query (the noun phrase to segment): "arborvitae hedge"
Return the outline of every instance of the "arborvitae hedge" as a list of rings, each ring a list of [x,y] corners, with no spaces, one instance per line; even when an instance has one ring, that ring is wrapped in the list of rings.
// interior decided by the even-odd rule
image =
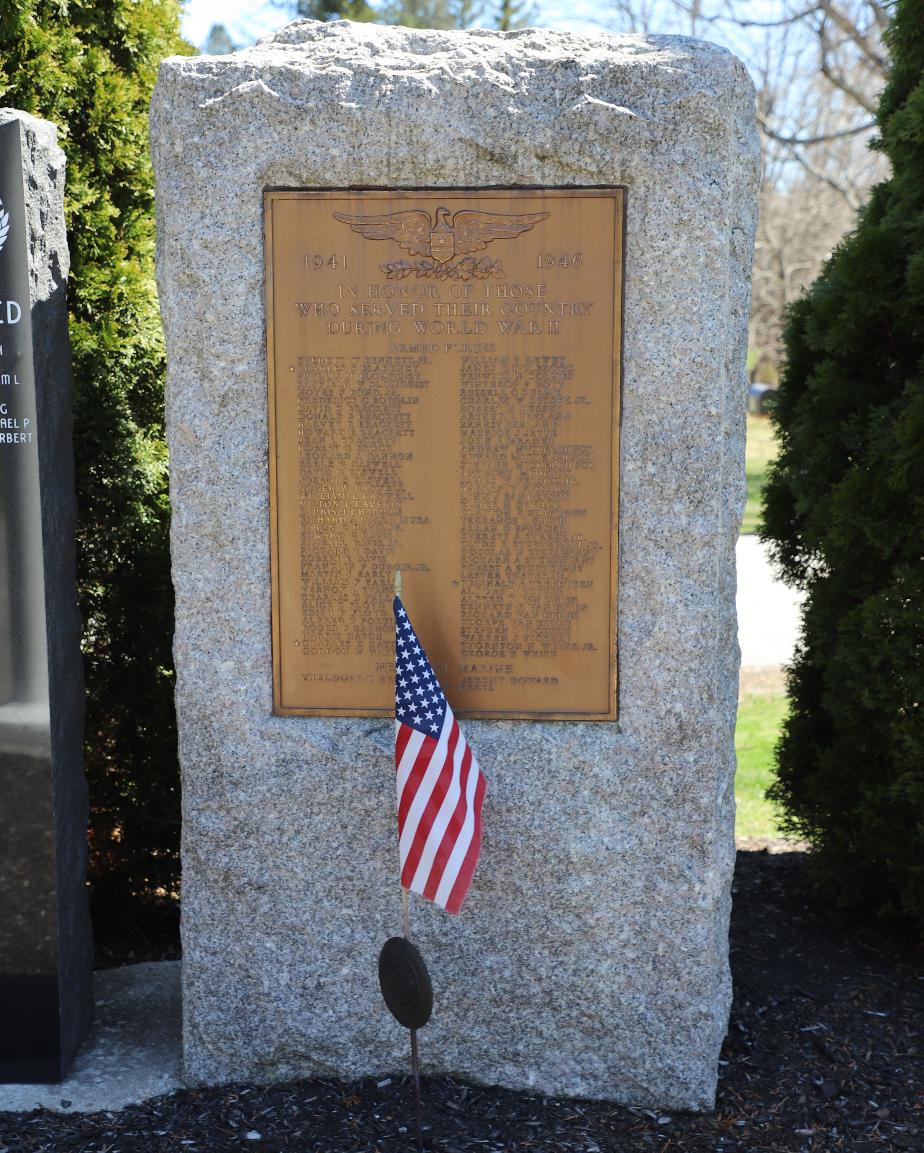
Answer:
[[[179,799],[171,649],[173,610],[168,548],[169,515],[163,405],[164,353],[154,279],[153,184],[148,145],[148,105],[159,61],[166,55],[190,50],[180,41],[178,0],[0,0],[0,102],[55,121],[67,160],[65,209],[71,258],[69,306],[74,365],[79,600],[83,616],[87,688],[86,763],[91,799],[91,868],[96,910],[130,909],[132,901],[160,889],[175,889],[178,881]]]
[[[782,449],[767,486],[763,532],[791,583],[805,589],[804,636],[788,680],[793,709],[778,748],[778,779],[770,793],[784,808],[789,829],[813,841],[815,875],[823,891],[842,907],[896,917],[924,929],[924,21],[920,0],[899,0],[889,36],[893,64],[878,116],[882,148],[892,162],[894,176],[876,189],[856,231],[841,246],[807,296],[792,309],[786,334],[787,365],[778,395],[777,418]]]

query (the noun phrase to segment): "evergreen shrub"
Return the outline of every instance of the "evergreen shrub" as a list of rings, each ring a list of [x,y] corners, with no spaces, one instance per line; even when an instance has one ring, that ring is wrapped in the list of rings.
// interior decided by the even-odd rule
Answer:
[[[876,188],[857,228],[839,248],[809,292],[790,312],[785,338],[787,363],[776,402],[780,452],[769,478],[762,532],[790,583],[806,590],[802,639],[788,677],[792,708],[778,747],[778,777],[770,794],[785,810],[787,829],[812,841],[814,875],[822,891],[843,908],[897,918],[924,934],[924,20],[919,0],[899,0],[889,34],[893,66],[878,112],[879,146],[891,160],[893,177]]]
[[[67,160],[65,206],[71,262],[68,292],[75,395],[75,456],[78,505],[78,595],[83,618],[87,697],[85,757],[90,790],[90,865],[95,913],[126,917],[152,894],[176,892],[179,876],[179,795],[171,649],[173,614],[168,545],[169,514],[163,404],[164,352],[154,278],[153,181],[148,148],[148,107],[159,61],[168,54],[191,51],[180,39],[178,0],[0,0],[0,100],[56,123]]]

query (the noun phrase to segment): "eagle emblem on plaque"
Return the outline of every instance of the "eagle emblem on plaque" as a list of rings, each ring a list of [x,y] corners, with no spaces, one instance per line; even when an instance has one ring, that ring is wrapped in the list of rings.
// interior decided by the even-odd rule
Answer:
[[[334,218],[351,226],[352,230],[370,240],[392,240],[412,256],[420,257],[417,261],[399,260],[379,265],[389,279],[398,279],[409,275],[460,280],[503,276],[502,263],[489,257],[477,258],[473,254],[485,249],[492,241],[516,237],[549,217],[550,213],[504,214],[465,210],[450,213],[448,208],[441,206],[436,209],[435,218],[427,211],[419,209],[376,215],[353,215],[335,212]]]

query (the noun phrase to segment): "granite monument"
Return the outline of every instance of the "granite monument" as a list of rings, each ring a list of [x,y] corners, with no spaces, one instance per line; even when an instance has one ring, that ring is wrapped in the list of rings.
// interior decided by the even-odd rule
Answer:
[[[388,682],[391,563],[404,560],[406,604],[458,692],[475,676],[466,731],[489,781],[479,873],[458,919],[415,901],[411,928],[434,978],[434,1009],[421,1054],[424,1068],[520,1088],[690,1110],[711,1108],[731,997],[727,936],[734,851],[733,742],[737,688],[734,545],[744,502],[745,350],[759,161],[752,85],[742,65],[728,52],[696,40],[528,30],[444,32],[301,20],[243,53],[165,60],[152,103],[160,294],[167,344],[178,716],[183,784],[184,1054],[192,1083],[329,1074],[351,1077],[404,1069],[406,1040],[379,999],[374,958],[399,925],[392,741],[379,684]],[[360,677],[356,699],[307,691],[280,699],[280,641],[314,648],[295,676]],[[528,677],[586,675],[596,697],[570,720],[547,685],[521,707],[511,679],[528,657]],[[342,196],[276,251],[267,233],[270,197]],[[461,461],[457,496],[426,480],[420,431],[432,417]],[[566,219],[555,192],[604,193],[624,207],[624,222],[581,237],[581,208]],[[479,248],[475,213],[536,218],[530,228]],[[308,462],[282,483],[290,511],[282,580],[271,505],[293,460]],[[468,532],[479,563],[462,573],[435,556]],[[461,441],[487,459],[496,447],[499,505],[487,473],[471,476]],[[504,587],[537,595],[535,614],[506,615]],[[587,353],[594,372],[558,346],[552,324]],[[337,521],[351,566],[329,559]],[[485,502],[481,528],[465,510],[473,491]],[[277,344],[279,301],[294,342]],[[522,315],[501,311],[521,284]],[[433,516],[451,496],[457,511],[436,526]],[[590,404],[600,441],[592,440],[580,397]],[[493,694],[510,705],[500,720],[486,706]],[[541,566],[559,584],[546,593],[534,573]],[[365,552],[357,524],[382,543]],[[292,405],[281,425],[272,396]],[[604,655],[582,666],[585,643]],[[585,637],[585,613],[601,614]]]

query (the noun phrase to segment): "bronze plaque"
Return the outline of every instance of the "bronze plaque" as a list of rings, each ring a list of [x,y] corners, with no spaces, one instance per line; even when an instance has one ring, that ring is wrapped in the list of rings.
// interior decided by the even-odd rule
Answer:
[[[581,719],[616,718],[616,596],[623,194],[622,188],[549,190],[272,191],[265,194],[270,453],[274,710],[280,714],[393,715],[394,658],[392,595],[394,571],[403,572],[403,599],[454,710],[461,716]]]

